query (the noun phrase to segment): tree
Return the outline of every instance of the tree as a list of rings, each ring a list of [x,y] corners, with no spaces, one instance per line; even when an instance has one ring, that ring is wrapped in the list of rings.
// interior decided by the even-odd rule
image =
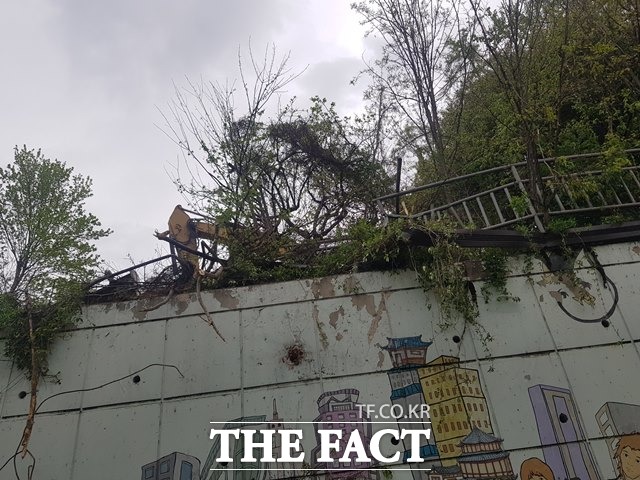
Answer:
[[[25,146],[21,149],[15,148],[14,162],[0,169],[0,229],[1,291],[23,300],[28,296],[33,300],[51,300],[62,282],[86,280],[97,265],[98,259],[93,241],[110,234],[109,230],[100,228],[101,224],[95,216],[85,211],[84,201],[91,196],[91,178],[73,174],[73,168],[68,167],[62,162],[45,158],[40,150],[34,151]]]
[[[212,84],[190,85],[188,89],[176,89],[176,98],[170,107],[171,117],[166,119],[170,137],[185,151],[190,176],[177,179],[180,190],[187,194],[189,202],[207,211],[229,225],[233,233],[249,238],[253,250],[266,239],[277,237],[295,242],[331,237],[357,217],[375,215],[371,200],[384,192],[390,184],[382,166],[372,152],[377,141],[369,128],[373,122],[352,120],[338,116],[334,105],[324,99],[314,98],[310,109],[297,109],[292,101],[276,110],[271,118],[264,113],[283,88],[296,77],[286,66],[287,57],[276,61],[275,50],[266,51],[263,61],[257,63],[251,55],[251,65],[255,82],[250,84],[247,73],[240,61],[241,95],[244,99],[244,109],[237,108],[234,100],[237,92],[233,87]]]
[[[364,71],[374,80],[369,93],[369,100],[376,103],[386,102],[395,116],[389,115],[395,122],[395,133],[400,149],[409,151],[428,162],[436,178],[445,178],[451,174],[456,149],[451,140],[456,138],[443,132],[441,110],[448,103],[459,100],[462,106],[463,95],[455,97],[450,94],[458,89],[464,94],[468,72],[470,50],[462,48],[468,44],[462,40],[471,31],[463,23],[458,13],[458,2],[445,0],[364,0],[353,4],[353,8],[362,16],[364,23],[384,41],[382,57]]]

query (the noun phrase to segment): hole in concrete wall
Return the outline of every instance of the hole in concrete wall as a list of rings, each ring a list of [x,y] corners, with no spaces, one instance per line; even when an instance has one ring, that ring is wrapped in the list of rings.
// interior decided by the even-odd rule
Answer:
[[[394,437],[391,438],[391,443],[394,445],[398,445],[400,442],[400,440]]]
[[[23,391],[20,391],[18,395],[20,399],[24,399],[27,395],[27,392]]]
[[[559,421],[562,423],[566,423],[568,420],[568,416],[566,414],[562,413],[559,416]]]
[[[304,359],[306,354],[303,346],[297,343],[286,347],[286,351],[285,355],[282,360],[289,365],[294,366],[300,365]]]
[[[454,343],[460,343],[461,339],[460,336],[456,335],[452,337],[452,339]]]
[[[606,328],[607,328],[611,325],[610,324],[609,320],[605,319],[601,321],[602,326]]]
[[[134,384],[138,384],[141,380],[141,377],[139,375],[135,375],[132,380]]]

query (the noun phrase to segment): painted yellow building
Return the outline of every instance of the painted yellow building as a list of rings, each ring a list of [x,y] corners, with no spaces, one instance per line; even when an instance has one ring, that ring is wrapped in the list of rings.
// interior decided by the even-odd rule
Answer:
[[[419,369],[418,373],[426,402],[431,408],[430,412],[432,425],[432,429],[443,466],[450,466],[456,463],[455,458],[461,454],[460,444],[463,439],[469,435],[474,427],[489,433],[493,433],[487,402],[484,396],[479,379],[478,371],[473,369],[460,367],[459,357],[441,356]]]

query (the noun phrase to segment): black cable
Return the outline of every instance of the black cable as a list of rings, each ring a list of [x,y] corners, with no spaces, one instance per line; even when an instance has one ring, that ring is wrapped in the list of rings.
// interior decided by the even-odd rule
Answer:
[[[594,261],[594,267],[600,274],[603,280],[605,288],[609,289],[609,285],[611,285],[611,289],[613,293],[613,303],[610,309],[602,316],[592,319],[586,319],[575,316],[566,310],[561,301],[557,301],[558,305],[563,312],[572,319],[581,323],[595,323],[602,322],[612,316],[619,302],[619,295],[618,290],[615,284],[606,274],[603,267],[598,260],[596,254],[593,250],[588,250]]]
[[[183,379],[184,376],[178,367],[172,364],[156,363],[152,363],[138,370],[116,379],[94,387],[81,389],[77,389],[61,392],[48,396],[39,403],[34,412],[34,416],[43,404],[48,400],[55,397],[67,394],[93,391],[121,381],[154,366],[158,366],[174,368]],[[14,472],[18,480],[20,479],[19,475],[17,471],[16,458],[20,452],[20,446],[24,438],[24,432],[21,438],[15,453],[10,457],[6,461],[0,468],[1,472],[12,460],[13,462]],[[29,479],[30,479],[35,468],[36,459],[27,448],[26,452],[30,455],[33,460],[33,464],[29,466]]]
[[[96,390],[118,382],[123,380],[131,376],[141,372],[151,367],[155,366],[170,367],[175,369],[183,379],[184,376],[178,367],[174,365],[170,364],[156,363],[152,363],[139,370],[130,373],[124,376],[119,378],[100,385],[95,387],[88,388],[71,390],[50,395],[40,402],[36,408],[34,413],[37,413],[40,407],[48,400],[55,397],[63,395],[72,393],[87,392]]]

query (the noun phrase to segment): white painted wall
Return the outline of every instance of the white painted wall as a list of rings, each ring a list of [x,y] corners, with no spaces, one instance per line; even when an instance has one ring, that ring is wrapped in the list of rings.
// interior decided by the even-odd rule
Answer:
[[[202,293],[204,301],[227,342],[222,342],[200,316],[201,307],[191,294],[178,295],[171,303],[147,313],[140,312],[158,299],[87,307],[80,327],[56,344],[50,362],[51,373],[60,372],[60,384],[46,383],[40,386],[39,399],[76,389],[88,389],[130,374],[152,364],[173,365],[178,368],[152,366],[139,373],[139,384],[128,378],[96,390],[59,395],[45,402],[37,415],[30,448],[37,460],[33,479],[140,479],[142,466],[174,452],[192,455],[204,465],[212,443],[209,439],[210,421],[224,422],[242,417],[261,416],[270,421],[275,398],[279,417],[288,426],[304,429],[304,449],[308,456],[316,444],[310,422],[318,416],[317,399],[325,392],[351,388],[359,390],[359,403],[390,404],[391,387],[387,371],[393,367],[384,347],[388,338],[423,336],[421,340],[433,342],[427,349],[427,363],[442,355],[460,357],[460,368],[476,372],[489,410],[491,429],[502,440],[516,475],[525,459],[535,457],[553,464],[555,477],[563,480],[566,476],[552,460],[553,453],[570,447],[540,449],[545,427],[538,428],[531,395],[542,385],[570,392],[556,395],[572,403],[570,423],[578,432],[580,451],[562,462],[570,470],[580,455],[593,459],[595,471],[592,478],[613,479],[620,475],[609,449],[616,446],[619,434],[640,425],[640,318],[640,245],[629,243],[596,248],[600,260],[619,290],[620,300],[607,328],[599,323],[583,324],[570,319],[560,311],[551,293],[566,288],[552,279],[536,261],[533,275],[521,275],[522,259],[514,260],[508,287],[520,302],[480,301],[479,323],[494,339],[487,343],[462,322],[442,331],[437,298],[418,287],[414,272],[356,274]],[[28,381],[4,359],[0,363],[0,465],[15,452],[24,427],[30,397],[19,399],[20,391],[29,392]],[[569,297],[563,300],[567,310],[592,319],[609,309],[613,297],[593,268],[580,271],[596,300],[595,307],[581,306]],[[604,438],[595,414],[613,411],[613,436]],[[287,348],[298,343],[306,353],[298,366],[287,360]],[[262,478],[254,472],[219,472],[220,478]],[[11,463],[0,472],[0,480],[16,478]],[[16,460],[21,478],[26,479],[27,460]],[[410,472],[394,471],[393,479],[413,478]],[[558,412],[548,411],[549,421],[556,421]],[[452,340],[455,335],[463,337],[459,344]],[[385,443],[385,452],[396,448]]]

